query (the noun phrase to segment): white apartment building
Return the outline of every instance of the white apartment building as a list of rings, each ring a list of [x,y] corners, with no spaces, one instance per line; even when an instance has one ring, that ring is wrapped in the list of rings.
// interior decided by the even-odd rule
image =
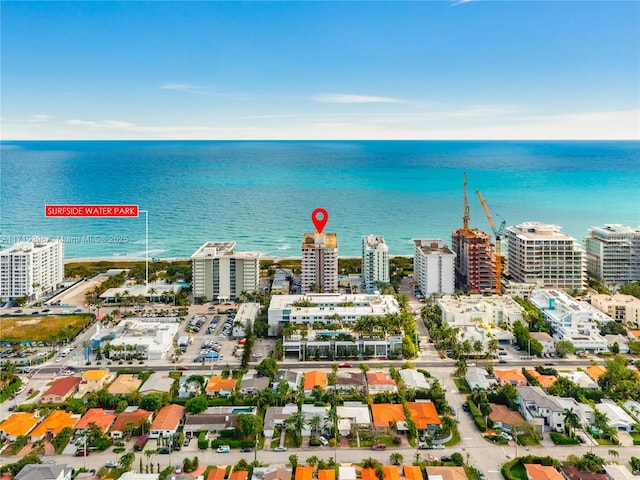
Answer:
[[[367,293],[372,294],[375,290],[376,282],[383,283],[389,283],[389,252],[383,236],[368,235],[362,237],[362,277],[365,283]]]
[[[593,294],[591,297],[591,304],[596,308],[605,313],[614,320],[636,329],[640,328],[640,300],[632,295],[618,294],[613,295],[603,294]]]
[[[205,297],[209,300],[226,301],[235,299],[241,296],[242,292],[251,292],[258,291],[259,285],[259,270],[260,252],[235,252],[235,242],[208,242],[203,245],[191,256],[192,264],[192,286],[194,298]]]
[[[586,260],[587,270],[590,274],[606,284],[614,284],[618,285],[640,280],[640,229],[618,224],[607,224],[601,227],[592,227],[585,239]]]
[[[64,248],[62,240],[57,239],[39,238],[33,237],[33,241],[17,243],[7,249],[0,251],[0,298],[4,301],[14,300],[25,296],[32,300],[36,300],[46,293],[54,291],[64,278]]]
[[[423,294],[427,296],[433,293],[440,294],[450,294],[454,292],[455,282],[454,264],[455,260],[455,254],[441,239],[413,239],[414,247],[414,276],[418,283]]]
[[[537,308],[541,310],[545,318],[550,324],[554,332],[553,337],[557,340],[569,340],[577,350],[586,350],[596,352],[608,351],[606,339],[599,334],[600,325],[612,321],[611,317],[596,309],[587,303],[578,301],[559,290],[553,290],[537,289],[529,299]]]
[[[586,278],[584,254],[582,248],[577,244],[575,239],[561,232],[560,226],[533,222],[528,222],[507,228],[508,250],[508,273],[516,282],[537,283],[546,288],[561,288],[567,290],[586,288]]]
[[[280,335],[281,330],[287,323],[313,325],[313,323],[332,323],[345,325],[354,323],[363,316],[382,316],[400,312],[399,305],[392,295],[372,295],[360,294],[356,295],[334,294],[316,294],[310,293],[305,295],[277,295],[271,297],[268,313],[269,336]],[[335,317],[339,315],[339,320]]]
[[[338,248],[337,235],[334,233],[305,233],[302,242],[301,281],[301,293],[307,293],[312,291],[330,293],[338,291]]]

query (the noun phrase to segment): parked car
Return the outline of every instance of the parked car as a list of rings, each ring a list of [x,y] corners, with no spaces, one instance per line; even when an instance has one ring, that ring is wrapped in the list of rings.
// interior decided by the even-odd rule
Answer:
[[[230,448],[228,445],[225,445],[218,447],[216,451],[218,452],[216,453],[228,453],[230,452]]]
[[[320,436],[318,439],[323,446],[328,446],[329,444],[328,440],[323,436]]]
[[[500,359],[499,362],[501,364],[505,364],[509,362],[505,359]]]
[[[347,362],[345,362],[340,364],[339,363],[339,368],[348,368],[352,367],[352,364]]]
[[[158,454],[170,454],[170,449],[166,447],[165,447],[158,449]]]
[[[112,460],[105,462],[105,467],[110,468],[116,468],[118,467],[118,463],[115,461]]]
[[[577,438],[580,443],[580,444],[584,444],[586,443],[586,439],[582,435],[578,434],[576,438]]]
[[[509,434],[505,432],[501,432],[500,435],[502,437],[510,441],[513,440],[513,437]]]
[[[183,447],[189,446],[191,439],[191,437],[185,437],[184,441],[183,442]]]
[[[454,407],[450,407],[449,410],[450,408],[450,413],[452,416],[456,416],[456,411]]]
[[[183,365],[177,367],[177,370],[183,371],[187,371],[188,369],[188,367]]]
[[[447,462],[451,461],[451,457],[447,455],[444,455],[440,457],[440,461],[445,462]]]
[[[444,445],[440,444],[436,444],[431,447],[436,450],[441,450],[445,449]]]
[[[287,448],[282,446],[279,446],[274,448],[274,452],[283,452],[287,451]]]
[[[180,465],[176,465],[174,469],[174,473],[179,474],[183,473],[182,472],[182,466]]]
[[[8,407],[8,411],[14,411],[16,409],[16,405],[12,405]]]
[[[242,447],[240,451],[244,453],[248,453],[253,451],[251,447]]]
[[[386,449],[386,445],[384,444],[377,444],[372,447],[372,450],[384,450]]]
[[[426,444],[420,444],[418,447],[419,450],[428,450],[434,448],[430,445]]]
[[[75,454],[76,457],[81,457],[88,456],[90,452],[84,449],[80,449],[76,451]]]
[[[462,410],[466,412],[469,412],[470,410],[470,408],[468,404],[467,403],[463,403],[462,406]]]

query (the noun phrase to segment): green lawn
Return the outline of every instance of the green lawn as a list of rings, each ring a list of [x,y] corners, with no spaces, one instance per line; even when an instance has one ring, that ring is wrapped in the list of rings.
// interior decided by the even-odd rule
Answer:
[[[520,480],[528,480],[525,468],[524,467],[521,463],[517,463],[511,470],[512,475],[517,478]]]
[[[453,378],[454,382],[457,388],[460,393],[470,393],[471,391],[469,387],[469,386],[464,378]]]
[[[453,430],[453,434],[451,440],[448,441],[443,445],[448,446],[453,446],[458,444],[461,440],[460,435],[458,431],[456,426],[454,426]]]

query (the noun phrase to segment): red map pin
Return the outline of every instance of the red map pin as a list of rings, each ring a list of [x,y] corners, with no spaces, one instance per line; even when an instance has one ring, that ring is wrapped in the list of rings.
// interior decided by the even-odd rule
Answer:
[[[318,234],[322,232],[328,220],[328,214],[326,210],[322,208],[316,208],[312,213],[311,218],[316,229]]]

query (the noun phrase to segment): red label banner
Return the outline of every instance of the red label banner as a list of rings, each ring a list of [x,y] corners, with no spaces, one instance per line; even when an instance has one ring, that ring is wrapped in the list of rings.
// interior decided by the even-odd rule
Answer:
[[[138,217],[138,205],[45,205],[45,216],[48,217]]]

